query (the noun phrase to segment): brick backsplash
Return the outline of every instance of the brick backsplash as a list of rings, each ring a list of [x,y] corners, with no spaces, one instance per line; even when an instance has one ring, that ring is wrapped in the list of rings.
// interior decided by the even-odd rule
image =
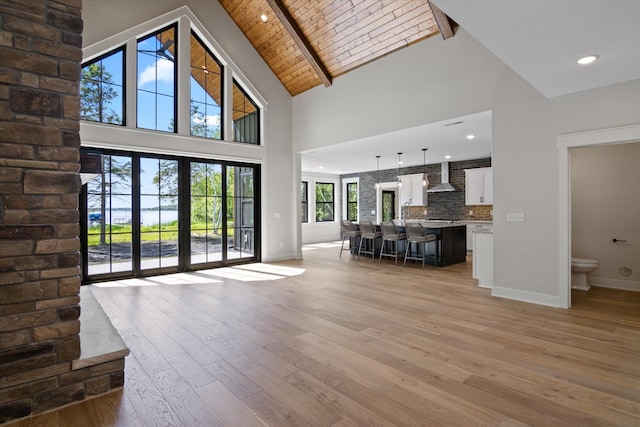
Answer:
[[[449,162],[449,181],[457,190],[453,192],[427,193],[427,207],[413,206],[406,208],[406,219],[453,219],[473,221],[481,221],[492,220],[492,206],[465,206],[465,169],[487,167],[491,166],[491,158]],[[375,216],[370,213],[376,209],[376,192],[374,187],[377,174],[375,170],[370,172],[344,175],[340,178],[359,177],[359,198],[360,219],[375,221]],[[425,169],[429,179],[429,189],[441,182],[441,164],[428,164]],[[398,169],[379,170],[380,182],[392,182],[397,180]],[[423,165],[403,168],[399,171],[403,175],[409,175],[423,172]],[[469,211],[473,211],[473,215],[469,215]],[[423,214],[426,208],[427,214]]]
[[[82,36],[81,0],[4,1],[0,10],[0,379],[0,423],[49,410],[122,386],[124,365],[109,365],[103,370],[72,370],[72,361],[80,358],[80,276],[78,195],[81,188],[79,173],[79,89]]]

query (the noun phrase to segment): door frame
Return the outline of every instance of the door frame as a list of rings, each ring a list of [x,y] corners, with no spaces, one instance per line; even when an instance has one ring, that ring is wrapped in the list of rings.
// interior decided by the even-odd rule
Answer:
[[[559,154],[558,158],[559,178],[558,186],[559,190],[559,250],[558,305],[562,308],[571,308],[571,170],[569,149],[589,146],[631,143],[640,141],[640,124],[628,126],[587,131],[556,136],[556,141]]]
[[[81,255],[82,263],[81,275],[83,284],[116,279],[141,277],[205,269],[261,261],[261,165],[243,162],[236,162],[214,159],[201,159],[177,155],[160,154],[132,151],[115,150],[107,148],[99,148],[83,147],[86,151],[94,154],[118,156],[126,156],[132,158],[132,223],[139,224],[140,220],[140,158],[147,158],[176,160],[178,164],[178,221],[179,225],[178,243],[179,247],[178,256],[178,262],[177,266],[162,267],[155,269],[141,269],[140,230],[136,232],[134,224],[132,232],[132,269],[124,272],[104,273],[89,275],[87,240],[88,219],[87,198],[87,187],[83,185],[79,198]],[[226,255],[227,251],[226,245],[223,245],[223,260],[204,263],[190,264],[190,191],[189,180],[185,174],[190,173],[188,165],[193,162],[198,163],[203,162],[220,165],[223,172],[223,188],[226,188],[226,171],[228,167],[253,168],[253,234],[254,244],[253,256],[229,259]],[[226,218],[226,201],[223,205],[223,218]],[[224,194],[223,200],[237,196]],[[227,238],[226,220],[223,232]],[[235,228],[242,229],[242,225]]]

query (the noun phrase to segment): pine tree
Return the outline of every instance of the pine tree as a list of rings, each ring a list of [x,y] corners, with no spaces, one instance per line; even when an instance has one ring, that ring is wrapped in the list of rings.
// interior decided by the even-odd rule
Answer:
[[[109,107],[111,101],[118,96],[118,92],[113,88],[114,83],[112,75],[99,63],[93,63],[83,68],[81,72],[81,116],[82,120],[94,121],[104,123],[121,124],[122,120],[119,116],[113,109]]]

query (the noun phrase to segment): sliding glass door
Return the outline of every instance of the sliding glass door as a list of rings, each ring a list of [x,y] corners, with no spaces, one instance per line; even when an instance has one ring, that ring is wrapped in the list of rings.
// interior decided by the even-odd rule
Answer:
[[[178,219],[179,205],[178,174],[178,160],[140,157],[140,204],[139,208],[140,218],[140,231],[138,240],[140,245],[140,270],[161,269],[167,267],[174,267],[179,265],[179,223]]]
[[[81,196],[83,264],[83,282],[120,277],[134,277],[223,266],[233,263],[259,260],[256,222],[259,198],[254,190],[259,176],[259,167],[255,165],[232,164],[227,162],[195,160],[186,158],[91,150],[100,153],[102,160],[102,172],[85,185]]]

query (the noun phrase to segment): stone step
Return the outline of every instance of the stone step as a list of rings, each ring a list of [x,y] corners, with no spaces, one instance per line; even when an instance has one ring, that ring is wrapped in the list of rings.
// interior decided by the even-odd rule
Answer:
[[[80,320],[81,324],[80,333],[80,338],[81,354],[79,359],[72,362],[72,369],[75,370],[104,363],[123,358],[129,354],[128,348],[94,296],[89,286],[82,286],[80,291],[81,303],[81,309]]]

